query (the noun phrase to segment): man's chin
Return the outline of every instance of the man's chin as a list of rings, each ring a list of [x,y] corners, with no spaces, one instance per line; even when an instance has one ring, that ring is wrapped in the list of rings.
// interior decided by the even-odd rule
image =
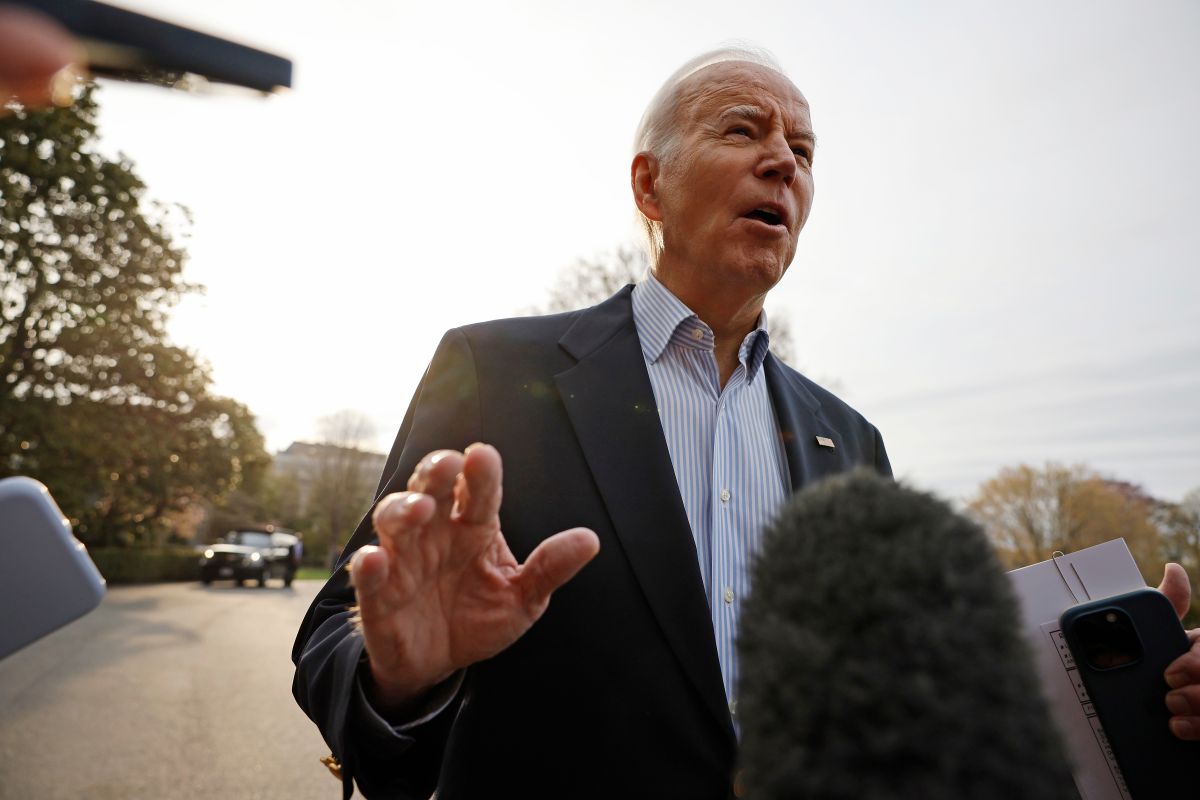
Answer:
[[[760,292],[766,292],[776,285],[782,278],[786,271],[791,260],[791,253],[786,254],[757,252],[744,254],[735,268],[730,270],[732,274],[740,277],[742,282]]]

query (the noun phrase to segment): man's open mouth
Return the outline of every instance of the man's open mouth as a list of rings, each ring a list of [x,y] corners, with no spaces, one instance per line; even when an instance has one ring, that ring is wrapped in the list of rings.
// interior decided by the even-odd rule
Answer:
[[[780,225],[784,223],[783,215],[777,210],[770,207],[759,207],[742,216],[760,221],[770,225]]]

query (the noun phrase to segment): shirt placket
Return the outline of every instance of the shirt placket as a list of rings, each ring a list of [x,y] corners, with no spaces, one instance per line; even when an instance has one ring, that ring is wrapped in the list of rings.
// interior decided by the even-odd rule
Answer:
[[[733,657],[740,606],[739,547],[738,505],[741,501],[736,478],[737,434],[733,409],[744,382],[745,368],[740,364],[717,399],[713,431],[712,474],[711,572],[709,582],[711,587],[710,606],[717,641],[722,674],[728,700],[732,701],[736,678]]]

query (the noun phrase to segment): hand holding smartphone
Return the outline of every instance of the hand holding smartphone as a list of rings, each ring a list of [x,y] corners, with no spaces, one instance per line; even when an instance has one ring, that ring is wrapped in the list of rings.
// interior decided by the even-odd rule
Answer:
[[[1168,722],[1171,715],[1164,702],[1168,687],[1163,676],[1168,665],[1189,649],[1190,643],[1170,601],[1157,590],[1146,589],[1069,608],[1061,617],[1061,627],[1132,799],[1141,800],[1173,796],[1195,796],[1200,780],[1200,742],[1180,740],[1169,731]]]

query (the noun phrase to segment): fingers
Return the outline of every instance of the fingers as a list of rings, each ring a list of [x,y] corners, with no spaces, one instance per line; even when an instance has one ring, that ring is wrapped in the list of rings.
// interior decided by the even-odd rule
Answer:
[[[464,453],[448,450],[435,451],[426,456],[417,466],[408,482],[408,491],[429,494],[441,504],[452,499],[454,504],[447,512],[451,519],[469,524],[485,524],[497,520],[502,498],[502,463],[499,453],[489,445],[477,443],[468,447]]]
[[[1170,729],[1178,738],[1188,740],[1200,740],[1200,684],[1169,692],[1166,697],[1166,705],[1173,715],[1169,723]]]
[[[1164,578],[1157,589],[1169,598],[1178,616],[1182,618],[1190,608],[1191,596],[1191,586],[1186,572],[1183,567],[1175,563],[1166,563],[1164,570]]]
[[[436,513],[436,503],[429,495],[413,492],[402,492],[388,495],[377,504],[372,516],[373,525],[382,546],[393,551],[403,547],[407,540],[420,531]]]
[[[561,532],[543,541],[529,556],[522,568],[518,579],[531,615],[537,617],[544,611],[551,593],[567,582],[599,552],[599,539],[593,531],[583,528],[576,528]]]
[[[465,452],[462,473],[455,485],[455,503],[453,518],[469,524],[486,524],[498,518],[502,497],[502,463],[499,453],[489,445],[477,443],[468,447]]]
[[[1188,652],[1178,658],[1170,664],[1165,672],[1164,677],[1171,690],[1166,697],[1166,703],[1173,716],[1170,721],[1170,728],[1178,738],[1190,740],[1200,740],[1200,631],[1194,629],[1187,632],[1192,645]]]
[[[1191,685],[1200,686],[1200,639],[1192,636],[1192,645],[1189,650],[1171,663],[1164,672],[1164,679],[1172,689],[1178,689]],[[1195,634],[1192,630],[1189,634]]]
[[[349,563],[350,583],[355,589],[360,604],[371,601],[379,591],[386,581],[389,567],[389,557],[385,551],[373,545],[365,545],[355,552]]]
[[[408,482],[408,491],[425,493],[439,500],[446,500],[452,497],[456,479],[462,469],[464,455],[454,450],[439,450],[426,455],[418,464]]]

